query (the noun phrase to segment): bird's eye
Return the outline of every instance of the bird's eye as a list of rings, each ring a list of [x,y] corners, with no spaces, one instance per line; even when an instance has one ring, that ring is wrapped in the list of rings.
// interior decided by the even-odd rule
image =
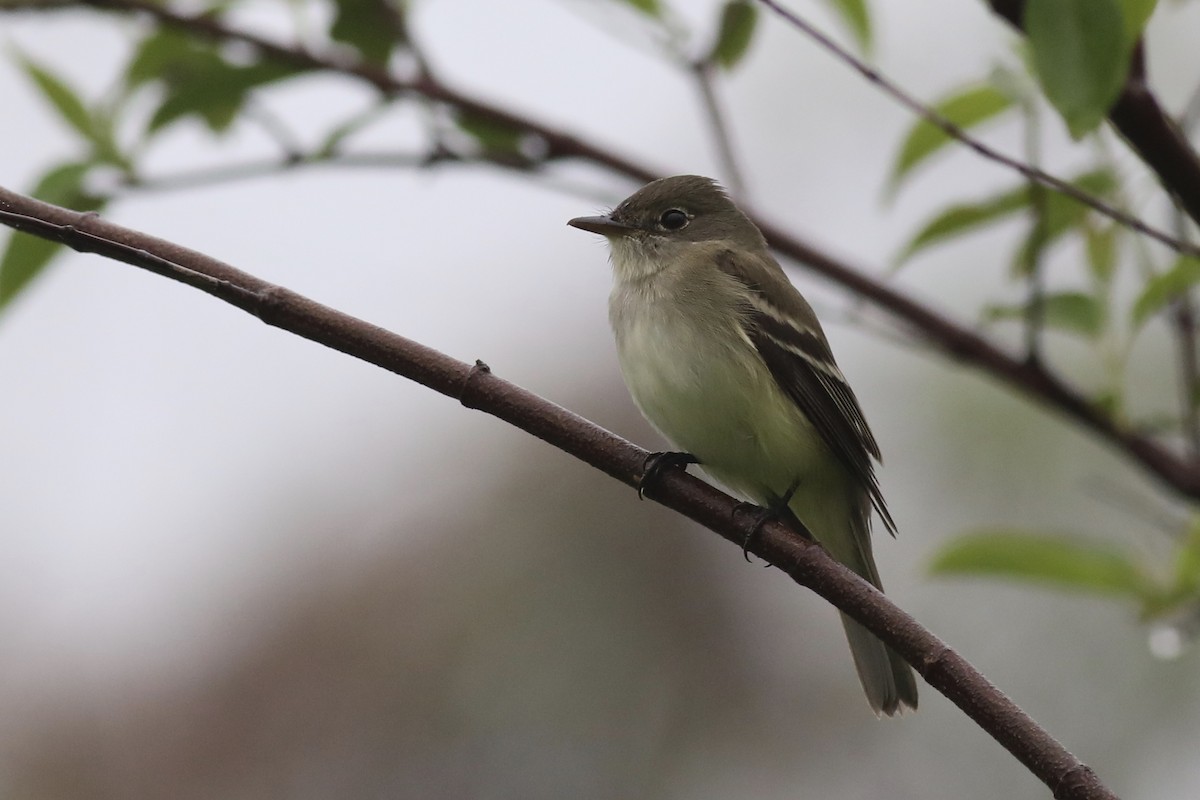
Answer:
[[[659,223],[665,230],[679,230],[688,224],[689,220],[688,215],[682,210],[673,208],[666,211],[660,216]]]

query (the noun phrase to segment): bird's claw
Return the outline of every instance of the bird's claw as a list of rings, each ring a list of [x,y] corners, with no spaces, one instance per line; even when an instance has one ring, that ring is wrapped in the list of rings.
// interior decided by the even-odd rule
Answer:
[[[742,543],[743,556],[747,563],[751,563],[748,551],[749,545],[767,522],[781,517],[780,512],[769,507],[762,507],[750,502],[742,501],[734,507],[733,512],[735,516],[740,512],[750,512],[754,514],[754,520]]]
[[[755,536],[757,536],[766,523],[772,521],[779,521],[795,523],[790,526],[806,539],[812,540],[811,535],[795,516],[788,506],[795,489],[791,489],[781,500],[764,507],[745,501],[739,503],[733,510],[734,516],[739,512],[745,511],[754,513],[755,517],[753,522],[743,541],[743,556],[748,563],[750,562],[748,549]],[[769,562],[765,566],[772,566]]]
[[[694,455],[685,452],[663,451],[652,453],[648,456],[644,463],[642,476],[637,485],[638,498],[643,499],[647,487],[660,478],[664,470],[674,468],[685,468],[690,464],[698,464],[699,460]]]

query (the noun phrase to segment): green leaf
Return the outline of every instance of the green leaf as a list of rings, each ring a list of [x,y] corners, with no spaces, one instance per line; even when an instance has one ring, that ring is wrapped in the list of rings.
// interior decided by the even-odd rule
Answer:
[[[246,65],[230,63],[211,45],[172,31],[161,30],[144,39],[126,70],[125,80],[130,89],[150,83],[161,83],[164,97],[148,123],[148,132],[153,133],[181,119],[192,116],[202,119],[215,134],[226,130],[240,111],[252,89],[299,74],[302,68],[267,60]]]
[[[1125,23],[1125,32],[1127,41],[1132,45],[1139,39],[1148,21],[1155,9],[1158,0],[1119,0],[1123,18]]]
[[[1147,618],[1178,616],[1181,611],[1189,617],[1195,616],[1200,598],[1200,522],[1194,514],[1175,551],[1169,583],[1161,587],[1156,594],[1151,594],[1143,598],[1142,615]]]
[[[990,85],[976,85],[957,91],[933,104],[932,109],[962,130],[968,130],[996,117],[1013,106],[1013,100],[1008,96]],[[905,176],[914,168],[955,140],[936,125],[923,118],[913,124],[905,138],[895,162],[890,180],[890,189],[894,190]]]
[[[872,34],[869,10],[865,0],[824,0],[832,9],[849,29],[860,49],[865,52],[870,50],[872,39]]]
[[[1117,225],[1111,224],[1100,227],[1085,226],[1084,233],[1085,247],[1089,268],[1093,276],[1099,284],[1106,286],[1110,284],[1116,267]]]
[[[655,18],[661,18],[662,14],[662,6],[660,0],[624,0],[624,2],[642,13]]]
[[[67,83],[47,69],[22,54],[18,53],[17,57],[23,69],[45,97],[53,106],[67,123],[89,141],[95,141],[95,131],[91,115],[81,99]]]
[[[902,250],[896,265],[901,266],[917,253],[931,246],[1000,221],[1026,208],[1029,203],[1028,187],[1023,186],[977,202],[951,205],[924,225]]]
[[[0,309],[5,308],[47,265],[62,248],[61,244],[25,233],[13,232],[0,260]],[[53,168],[43,175],[31,192],[32,196],[47,202],[81,211],[98,210],[105,206],[106,198],[88,194],[82,186],[87,173],[94,165],[90,163],[66,163]]]
[[[140,42],[126,68],[124,78],[127,87],[133,89],[150,82],[171,80],[174,72],[180,70],[199,48],[197,43],[191,38],[167,28],[159,28]]]
[[[1180,255],[1172,267],[1167,271],[1150,279],[1143,288],[1132,309],[1131,317],[1134,328],[1140,328],[1148,318],[1162,309],[1169,303],[1195,285],[1200,282],[1200,259],[1185,255]]]
[[[157,131],[184,117],[195,116],[203,120],[214,133],[221,133],[228,129],[243,107],[251,89],[296,74],[296,68],[272,63],[266,63],[242,67],[212,61],[209,67],[195,73],[187,83],[173,86],[149,122],[149,132]]]
[[[1095,129],[1102,121],[1117,98],[1127,75],[1131,51],[1124,16],[1117,0],[1027,0],[1024,15],[1024,27],[1033,51],[1035,67],[1047,98],[1064,119],[1072,136],[1078,139]]]
[[[1122,409],[1122,398],[1118,392],[1112,389],[1108,389],[1103,391],[1093,398],[1092,402],[1101,412],[1110,417],[1115,418],[1120,416]]]
[[[523,128],[513,126],[490,117],[462,110],[457,117],[458,127],[478,141],[485,151],[492,152],[519,154],[522,141],[527,133]]]
[[[709,59],[728,71],[737,65],[748,51],[757,22],[757,10],[753,3],[748,0],[729,0],[722,9],[716,42]]]
[[[1106,316],[1104,304],[1097,297],[1081,292],[1063,292],[1045,295],[1041,300],[1040,314],[1043,325],[1049,328],[1096,339],[1104,331]],[[1015,306],[994,304],[986,306],[983,313],[984,321],[991,321],[1027,318],[1030,312],[1028,303]]]
[[[937,575],[1001,577],[1040,583],[1057,588],[1089,592],[1106,595],[1130,595],[1140,599],[1155,594],[1155,588],[1128,553],[1101,541],[1060,534],[1042,534],[1002,529],[986,529],[968,534],[950,542],[934,557],[932,572]]]
[[[1029,275],[1040,254],[1065,234],[1083,226],[1091,211],[1090,206],[1052,189],[1039,188],[1043,198],[1042,205],[1043,223],[1041,228],[1033,227],[1013,258],[1012,272],[1020,277]],[[1087,194],[1101,200],[1110,198],[1117,187],[1117,180],[1111,171],[1101,168],[1075,177],[1069,183]]]
[[[335,0],[337,12],[329,33],[333,39],[350,45],[356,49],[366,61],[379,65],[386,64],[393,48],[401,40],[403,18],[401,9],[393,6],[386,0]]]
[[[1090,206],[1053,189],[1046,189],[1046,201],[1045,210],[1047,232],[1053,237],[1081,223],[1092,210]],[[1118,181],[1113,172],[1106,168],[1100,168],[1077,175],[1068,181],[1071,185],[1091,196],[1101,200],[1110,199],[1118,186]]]
[[[941,212],[923,226],[902,250],[896,265],[901,266],[917,253],[931,246],[1001,221],[1031,207],[1032,192],[1027,184],[993,196],[980,201],[953,205]],[[1091,208],[1054,190],[1044,189],[1043,201],[1044,226],[1036,243],[1031,233],[1014,260],[1018,266],[1029,263],[1035,243],[1043,248],[1069,230],[1085,221]],[[1116,186],[1116,180],[1112,173],[1103,168],[1075,176],[1070,183],[1088,194],[1102,198],[1112,194]]]
[[[1175,582],[1181,593],[1185,593],[1195,595],[1200,589],[1200,519],[1193,517],[1176,555],[1175,564]]]

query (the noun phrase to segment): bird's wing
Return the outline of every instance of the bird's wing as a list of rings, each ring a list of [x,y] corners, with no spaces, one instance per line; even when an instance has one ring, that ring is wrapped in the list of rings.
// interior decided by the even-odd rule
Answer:
[[[725,250],[717,257],[719,268],[747,288],[747,306],[743,311],[743,328],[779,386],[809,419],[829,449],[868,494],[873,505],[887,529],[894,534],[895,524],[887,508],[875,475],[872,460],[880,460],[879,448],[852,390],[836,363],[814,312],[769,255]]]

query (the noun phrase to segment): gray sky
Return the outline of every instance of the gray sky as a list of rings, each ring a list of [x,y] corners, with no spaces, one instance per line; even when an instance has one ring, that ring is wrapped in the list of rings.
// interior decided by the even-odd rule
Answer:
[[[51,712],[194,684],[280,622],[305,590],[367,570],[378,558],[436,548],[440,519],[465,518],[474,498],[504,496],[502,529],[544,497],[503,487],[518,458],[563,463],[502,424],[381,371],[275,330],[190,289],[92,255],[62,257],[0,321],[5,378],[0,396],[0,636],[4,641],[0,742],[21,745],[22,726]],[[1144,522],[1096,499],[1122,485],[1154,509],[1167,503],[1143,479],[1079,432],[986,381],[845,321],[846,298],[801,270],[790,274],[813,299],[886,453],[882,481],[903,533],[876,547],[885,581],[899,603],[962,651],[1122,792],[1145,798],[1186,797],[1200,789],[1194,751],[1197,705],[1195,652],[1167,665],[1150,658],[1129,609],[1032,590],[927,578],[926,563],[939,544],[972,525],[991,524],[1072,530],[1131,543],[1153,553],[1163,539]],[[653,448],[655,437],[633,414],[616,368],[604,314],[609,278],[603,244],[564,225],[631,190],[583,165],[563,165],[545,179],[528,180],[486,169],[451,167],[426,172],[314,170],[193,190],[128,195],[105,212],[112,220],[183,244],[465,360],[484,359],[500,374]],[[915,178],[891,207],[881,202],[883,178],[910,118],[881,94],[774,19],[763,19],[761,38],[744,66],[722,88],[755,208],[880,275],[914,225],[942,204],[1015,183],[1016,177],[960,152]],[[445,0],[417,4],[415,28],[441,78],[669,170],[720,175],[692,87],[637,39],[636,26],[595,2]],[[837,735],[871,744],[865,757],[883,765],[921,763],[898,782],[896,796],[1044,796],[1013,761],[925,686],[922,713],[883,732],[861,705],[832,611],[775,576],[765,585],[732,548],[705,543],[715,554],[711,572],[771,631],[746,630],[748,660],[776,681],[803,674],[818,652],[849,718]],[[1009,37],[978,3],[933,2],[905,7],[877,2],[878,62],[889,75],[928,99],[1011,58]],[[2,18],[3,38],[95,96],[113,81],[133,26],[75,14]],[[1016,296],[1005,275],[1012,230],[936,250],[895,279],[926,301],[970,321],[983,301]],[[11,124],[0,131],[0,184],[18,189],[77,147],[8,59],[0,64],[0,90]],[[187,123],[155,145],[146,170],[156,176],[276,154],[271,141],[249,125],[218,141]],[[344,79],[320,76],[266,95],[262,102],[309,142],[370,96]],[[856,796],[855,770],[834,762],[808,782],[785,769],[760,771],[757,796]],[[1157,64],[1189,63],[1200,10],[1194,3],[1153,29]],[[1169,359],[1151,336],[1133,370],[1140,405],[1170,404]],[[668,796],[737,796],[744,774],[677,774]],[[420,120],[402,113],[359,141],[364,148],[419,146]],[[1047,159],[1060,173],[1081,159],[1054,124]],[[1083,385],[1100,381],[1090,354],[1055,345]],[[1154,75],[1169,102],[1185,96],[1188,80],[1167,67]],[[707,32],[716,2],[680,2],[690,24]],[[778,633],[806,615],[813,618],[813,649]],[[284,23],[260,2],[243,17],[278,33]],[[795,3],[825,29],[841,32],[815,3]],[[614,504],[633,503],[632,492],[606,485]],[[956,758],[961,777],[939,776],[939,765]],[[992,139],[1016,147],[1017,130],[999,130]],[[458,542],[489,534],[467,524]],[[803,710],[782,715],[802,727]]]

